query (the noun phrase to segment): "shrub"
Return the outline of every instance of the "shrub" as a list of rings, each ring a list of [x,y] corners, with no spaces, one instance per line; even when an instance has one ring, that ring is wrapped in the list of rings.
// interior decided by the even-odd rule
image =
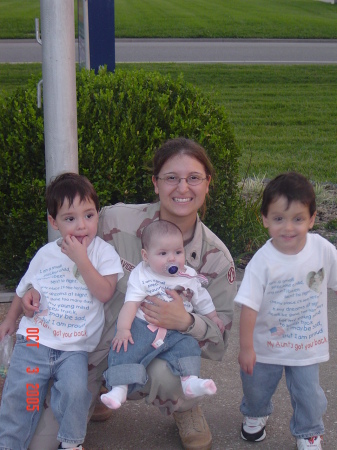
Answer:
[[[246,178],[239,182],[241,204],[238,210],[239,233],[236,234],[235,247],[242,255],[235,254],[235,262],[238,267],[245,267],[257,249],[261,247],[265,243],[269,236],[267,229],[264,227],[260,210],[262,201],[262,197],[265,184],[264,178],[260,179],[256,178]]]
[[[333,220],[329,220],[325,225],[325,228],[330,231],[336,231],[337,229],[337,219],[331,219]]]
[[[154,149],[167,139],[179,136],[193,138],[205,147],[215,167],[216,173],[210,194],[211,198],[205,222],[231,249],[236,250],[235,234],[238,224],[238,207],[237,186],[239,150],[236,145],[223,108],[215,105],[198,90],[183,80],[182,76],[175,80],[154,72],[116,70],[115,75],[103,69],[97,74],[83,70],[77,74],[77,99],[79,162],[80,172],[92,181],[98,193],[102,206],[119,202],[136,203],[153,201],[154,195],[149,169]],[[46,213],[44,204],[45,172],[43,126],[43,111],[36,107],[36,84],[32,81],[26,90],[20,89],[12,96],[2,102],[0,116],[0,200],[4,209],[0,219],[0,230],[2,241],[0,252],[0,275],[8,285],[16,284],[26,269],[29,261],[36,251],[47,239]]]

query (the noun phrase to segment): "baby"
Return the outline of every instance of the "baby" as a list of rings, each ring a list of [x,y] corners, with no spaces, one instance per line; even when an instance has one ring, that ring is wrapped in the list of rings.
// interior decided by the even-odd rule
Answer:
[[[223,334],[225,326],[217,314],[211,298],[206,289],[202,287],[202,283],[208,282],[205,276],[197,274],[195,270],[185,265],[185,258],[182,233],[176,225],[168,221],[160,220],[153,222],[144,229],[142,236],[142,256],[143,260],[131,273],[129,280],[124,304],[118,318],[116,334],[113,340],[109,355],[109,367],[104,375],[110,392],[101,396],[102,403],[113,409],[118,409],[126,400],[127,394],[136,391],[147,382],[146,366],[156,357],[166,360],[168,365],[174,374],[180,376],[183,392],[188,399],[204,395],[213,395],[216,391],[216,386],[212,380],[199,378],[201,352],[198,342],[192,337],[174,330],[168,330],[148,324],[140,307],[141,303],[150,296],[160,297],[164,301],[172,301],[168,290],[176,290],[181,294],[186,311],[190,313],[193,311],[206,316],[217,324]]]

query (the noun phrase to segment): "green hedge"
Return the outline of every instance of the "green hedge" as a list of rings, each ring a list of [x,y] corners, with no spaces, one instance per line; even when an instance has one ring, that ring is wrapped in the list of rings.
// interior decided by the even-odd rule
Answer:
[[[238,219],[238,207],[237,186],[239,150],[236,145],[223,108],[215,105],[198,90],[183,80],[182,76],[175,80],[155,72],[131,71],[116,70],[115,74],[101,70],[99,74],[83,70],[77,74],[77,96],[79,159],[80,173],[85,174],[93,183],[98,193],[102,206],[119,202],[135,203],[151,201],[155,198],[149,169],[154,149],[169,138],[182,136],[194,139],[206,148],[215,167],[216,175],[210,193],[211,197],[205,222],[228,246],[233,252],[240,251],[235,236]],[[46,214],[44,201],[45,177],[43,122],[43,110],[36,107],[36,80],[32,80],[28,88],[19,90],[12,96],[5,99],[0,106],[0,200],[3,209],[0,218],[1,247],[0,252],[0,277],[8,285],[16,284],[26,269],[29,261],[36,251],[47,239]]]

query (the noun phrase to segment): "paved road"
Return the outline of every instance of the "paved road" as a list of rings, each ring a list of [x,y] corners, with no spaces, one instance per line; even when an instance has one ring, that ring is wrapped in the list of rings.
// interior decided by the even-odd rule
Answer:
[[[242,418],[239,408],[242,392],[237,359],[239,348],[239,321],[240,309],[237,304],[228,349],[223,362],[218,362],[202,360],[202,371],[201,375],[205,378],[212,378],[216,383],[218,390],[216,396],[205,398],[202,402],[202,407],[212,433],[213,439],[212,450],[294,450],[296,446],[294,437],[290,433],[289,424],[292,413],[292,408],[284,377],[280,383],[273,399],[275,409],[268,422],[266,439],[259,444],[254,444],[244,441],[240,438],[240,429]],[[133,402],[129,401],[120,408],[107,422],[101,423],[90,422],[84,447],[91,450],[182,450],[176,426],[172,417],[162,417],[153,406],[148,406],[142,401]],[[337,313],[337,304],[335,292],[329,290],[328,308],[330,343],[330,361],[320,365],[320,380],[328,401],[328,406],[324,421],[326,432],[324,436],[324,450],[335,450],[337,439],[337,392],[336,375],[337,353],[337,328],[335,324]],[[239,268],[237,272],[238,280],[242,280],[243,272]]]
[[[231,40],[215,39],[211,40],[199,39],[117,39],[115,44],[116,52],[116,63],[125,62],[164,62],[211,63],[266,64],[270,63],[277,64],[337,64],[337,40]],[[0,40],[0,63],[42,62],[42,47],[34,40]]]

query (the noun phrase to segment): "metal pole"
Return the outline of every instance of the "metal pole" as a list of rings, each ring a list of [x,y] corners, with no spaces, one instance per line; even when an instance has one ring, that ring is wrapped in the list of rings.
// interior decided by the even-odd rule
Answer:
[[[74,0],[40,0],[41,20],[42,52],[43,96],[46,172],[46,183],[48,184],[52,178],[62,172],[69,171],[78,173],[78,150],[77,127],[76,86],[75,43]],[[49,227],[48,232],[48,240],[55,240],[55,233]]]

